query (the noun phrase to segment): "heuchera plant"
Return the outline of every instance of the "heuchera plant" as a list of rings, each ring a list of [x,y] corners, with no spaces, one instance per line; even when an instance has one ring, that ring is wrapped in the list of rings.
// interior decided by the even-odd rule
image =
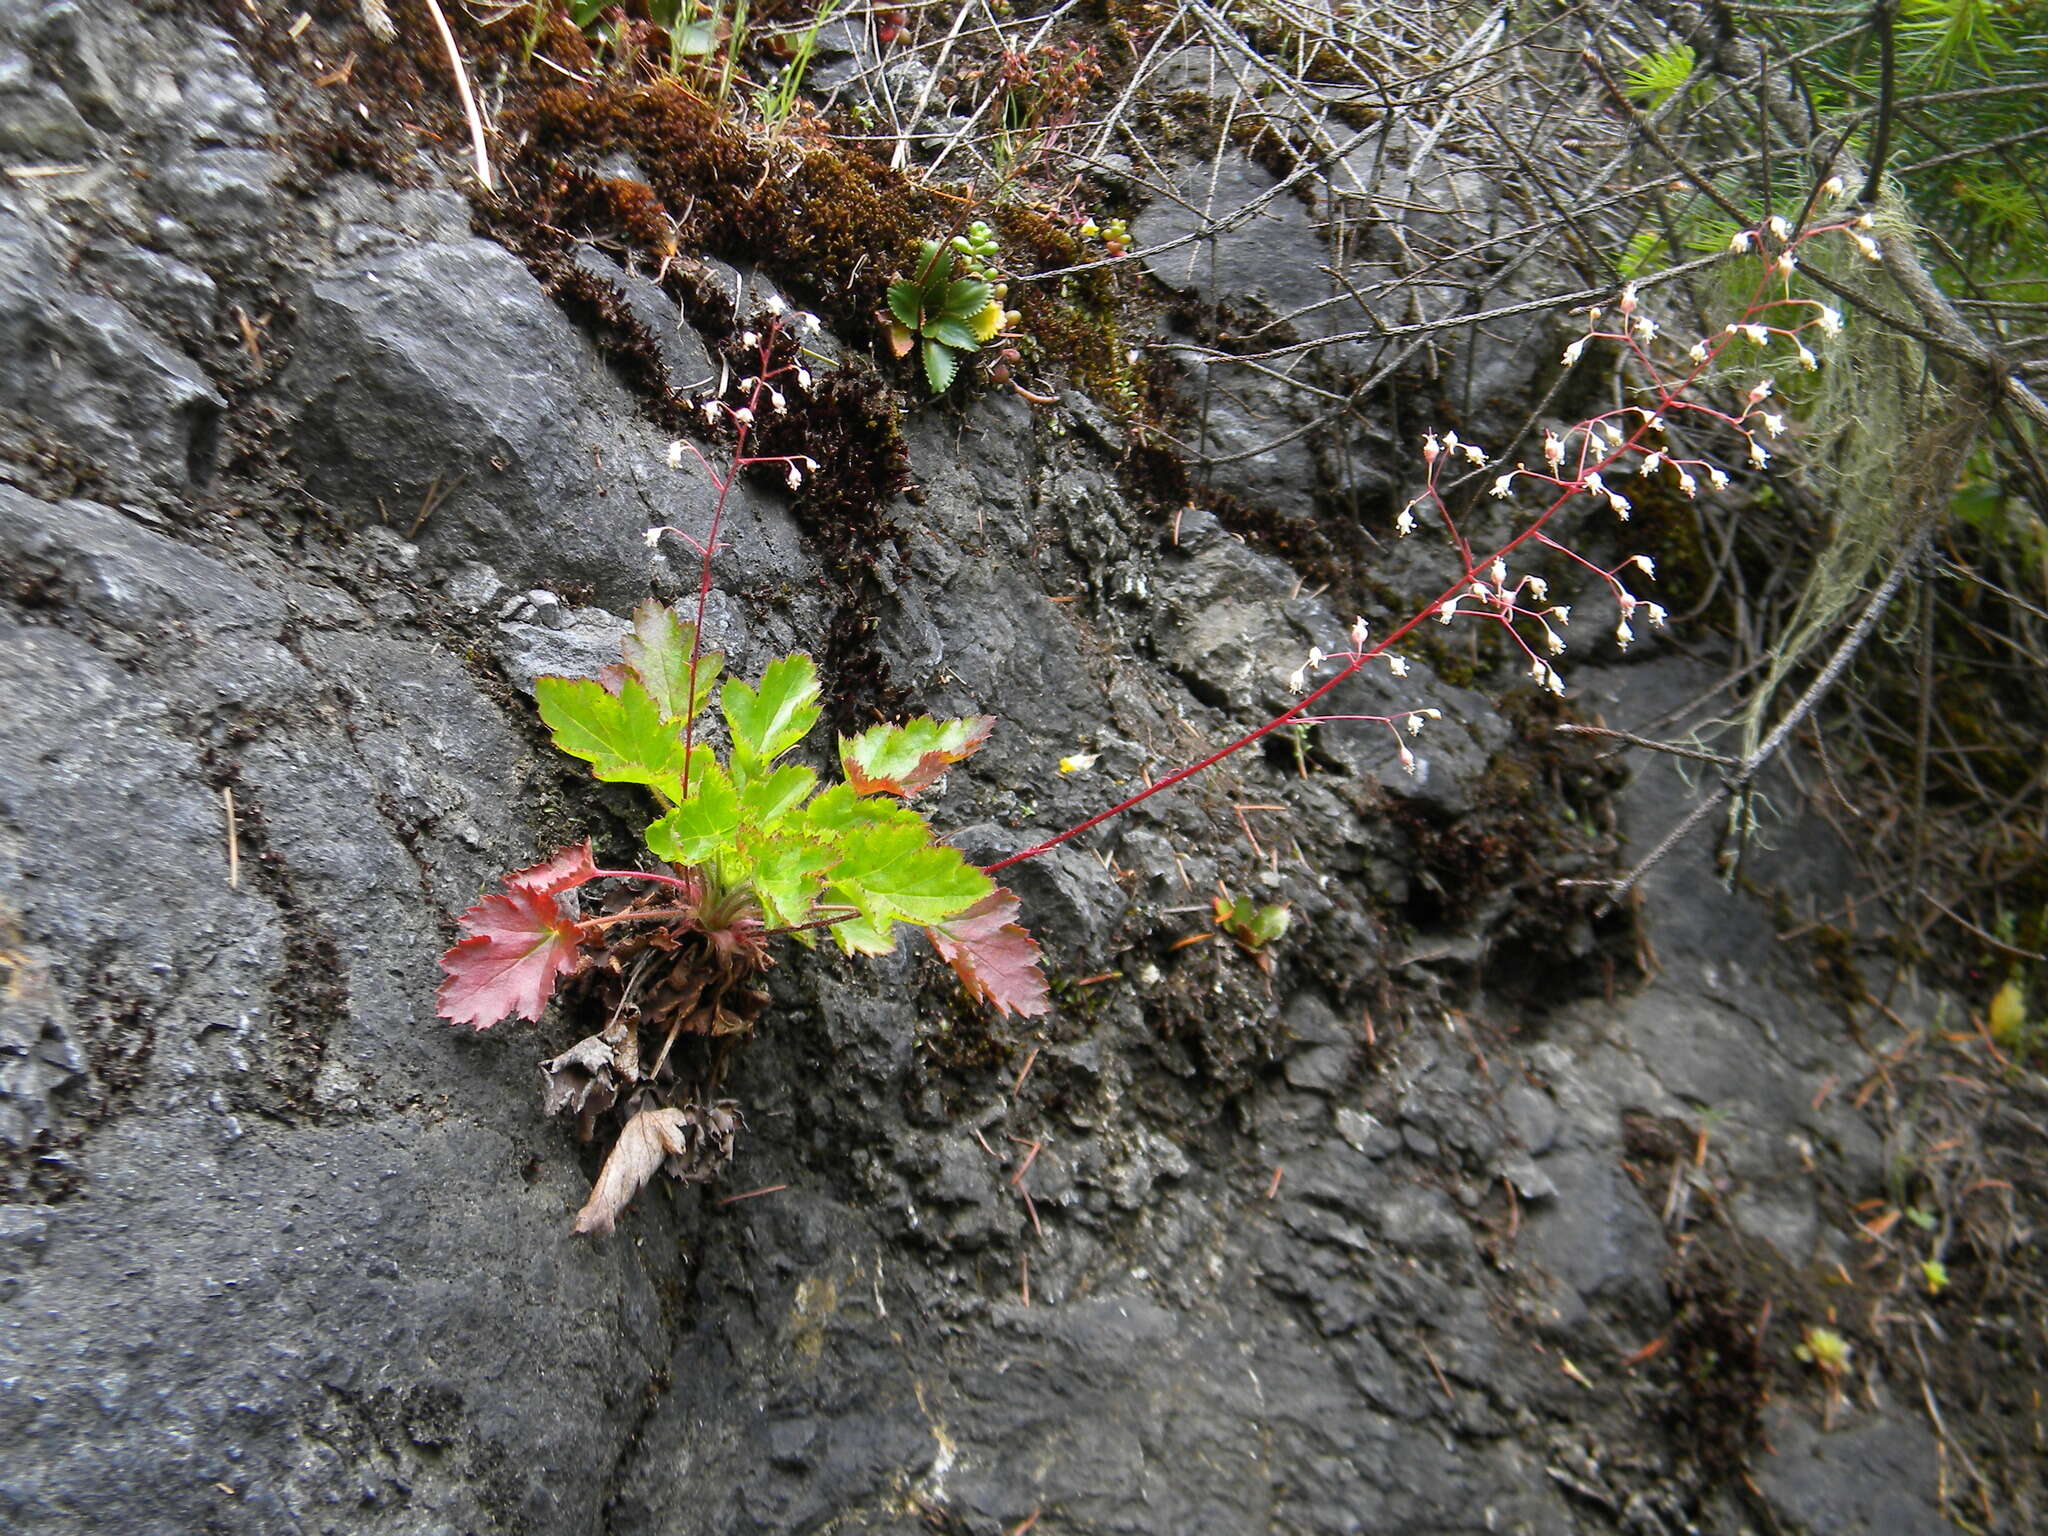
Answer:
[[[575,1109],[586,1123],[625,1098],[638,1105],[611,1157],[643,1170],[631,1180],[607,1165],[577,1230],[607,1230],[615,1213],[665,1159],[680,1178],[709,1177],[730,1152],[731,1110],[672,1104],[661,1072],[678,1033],[731,1037],[751,1032],[768,999],[752,982],[773,963],[767,940],[782,933],[808,944],[825,931],[848,953],[883,955],[896,949],[900,924],[921,927],[973,996],[1001,1010],[1033,1016],[1049,1007],[1036,944],[1015,920],[1018,899],[944,843],[908,801],[984,743],[992,720],[919,718],[838,739],[843,781],[821,789],[814,769],[785,759],[819,720],[816,666],[801,653],[772,661],[756,685],[730,680],[717,693],[731,748],[723,760],[691,735],[722,670],[722,656],[698,649],[693,626],[655,602],[637,610],[619,664],[596,679],[542,677],[535,686],[541,714],[560,750],[587,761],[600,781],[643,785],[663,810],[643,831],[661,870],[599,869],[587,841],[510,876],[459,919],[463,938],[442,956],[441,1016],[483,1029],[515,1014],[537,1022],[560,980],[593,972],[630,976],[637,1031],[611,1026],[547,1065],[550,1110]],[[655,889],[604,915],[583,916],[576,893],[597,880],[636,882]],[[651,1068],[640,1067],[648,1022],[667,1025]],[[715,1131],[716,1158],[696,1143]]]
[[[750,456],[746,446],[759,412],[785,409],[784,388],[808,389],[810,376],[780,316],[741,340],[758,351],[759,371],[737,382],[746,404],[706,401],[706,418],[733,428],[732,462],[723,476],[704,465],[719,493],[701,557],[695,622],[656,602],[640,606],[622,643],[622,661],[594,678],[542,677],[535,686],[540,712],[560,750],[586,761],[599,781],[642,785],[660,811],[642,834],[658,869],[599,869],[587,840],[510,876],[458,919],[462,938],[442,956],[441,1017],[483,1030],[514,1014],[538,1022],[559,982],[584,979],[607,1004],[608,1024],[543,1066],[548,1112],[574,1112],[585,1141],[608,1113],[623,1124],[575,1229],[601,1233],[658,1168],[687,1183],[711,1179],[730,1157],[740,1118],[730,1101],[711,1102],[669,1066],[680,1034],[727,1040],[750,1034],[769,1001],[757,980],[774,962],[769,941],[782,934],[809,945],[825,932],[847,953],[890,954],[904,925],[921,928],[977,1001],[1027,1017],[1050,1008],[1036,943],[1015,920],[1019,900],[942,841],[910,801],[984,744],[994,721],[985,716],[879,725],[836,743],[843,780],[821,788],[816,770],[787,759],[821,718],[816,665],[802,653],[773,660],[756,683],[719,682],[724,656],[701,646],[701,626],[726,500],[743,469],[777,467],[795,491],[808,459]],[[582,889],[598,880],[640,887],[597,914],[582,910]],[[716,692],[729,748],[721,760],[697,728]]]

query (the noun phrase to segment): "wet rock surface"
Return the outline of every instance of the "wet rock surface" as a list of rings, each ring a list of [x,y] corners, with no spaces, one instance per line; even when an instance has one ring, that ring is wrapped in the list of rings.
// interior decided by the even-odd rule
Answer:
[[[1838,1027],[1761,908],[1672,863],[1653,880],[1636,964],[1612,932],[1530,938],[1514,925],[1537,885],[1464,890],[1525,731],[1418,661],[1407,684],[1361,683],[1344,712],[1441,706],[1412,779],[1369,732],[1241,759],[1013,875],[1060,984],[1058,1011],[1031,1028],[974,1015],[921,954],[858,965],[800,955],[773,974],[777,1006],[725,1085],[747,1115],[737,1163],[707,1194],[654,1191],[604,1241],[569,1235],[596,1159],[541,1116],[535,1063],[583,1033],[567,1018],[470,1037],[434,1019],[435,954],[492,878],[586,831],[627,850],[635,807],[569,772],[531,719],[531,678],[602,665],[633,602],[680,583],[647,527],[702,528],[708,502],[590,339],[507,251],[470,234],[449,174],[426,162],[403,190],[314,166],[282,126],[245,44],[174,9],[97,3],[16,8],[0,24],[0,157],[78,156],[77,176],[0,182],[0,1151],[0,1522],[23,1532],[679,1533],[863,1529],[1406,1532],[1939,1530],[1933,1438],[1902,1391],[1864,1394],[1822,1431],[1817,1389],[1782,1378],[1748,1502],[1714,1494],[1704,1525],[1677,1512],[1699,1445],[1681,1362],[1625,1363],[1700,1314],[1704,1271],[1670,1237],[1702,1206],[1787,1297],[1854,1251],[1838,1213],[1884,1187],[1884,1147],[1864,1115],[1833,1093]],[[1103,807],[1283,704],[1285,674],[1347,625],[1280,560],[1193,513],[1171,534],[1120,488],[1113,455],[1082,419],[1003,397],[905,423],[918,497],[887,509],[898,540],[876,573],[878,651],[917,709],[996,714],[995,746],[955,773],[933,814],[975,858],[995,858]],[[710,624],[742,673],[817,637],[829,614],[818,556],[783,498],[748,488],[734,498]],[[1271,976],[1221,940],[1183,947],[1218,879],[1296,912]],[[1674,661],[1586,679],[1621,719],[1696,680]],[[1657,769],[1618,796],[1636,847],[1684,809],[1686,785]],[[1773,878],[1832,879],[1825,838],[1796,828]],[[705,341],[683,328],[663,353],[675,375],[710,367]],[[1270,271],[1272,247],[1251,243],[1229,260]]]

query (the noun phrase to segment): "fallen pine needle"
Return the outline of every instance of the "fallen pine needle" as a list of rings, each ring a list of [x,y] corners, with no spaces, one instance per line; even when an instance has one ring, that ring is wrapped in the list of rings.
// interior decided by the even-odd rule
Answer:
[[[1013,1095],[1020,1093],[1024,1083],[1031,1071],[1042,1047],[1034,1046],[1029,1053],[1013,1085]]]
[[[789,1186],[783,1183],[725,1197],[714,1203],[721,1207],[742,1201],[786,1190]]]
[[[1279,1191],[1284,1174],[1284,1166],[1276,1166],[1264,1196],[1267,1201],[1273,1200]]]
[[[239,887],[239,855],[238,820],[231,786],[223,786],[222,791],[227,827],[228,885],[232,890]]]
[[[1657,1336],[1624,1359],[1623,1364],[1626,1368],[1632,1369],[1650,1360],[1663,1351],[1668,1346],[1668,1336]]]

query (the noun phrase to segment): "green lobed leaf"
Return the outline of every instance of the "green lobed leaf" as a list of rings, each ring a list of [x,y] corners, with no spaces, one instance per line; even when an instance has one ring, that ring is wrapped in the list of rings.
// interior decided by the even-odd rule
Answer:
[[[696,642],[695,625],[680,621],[673,609],[651,600],[635,609],[632,627],[621,643],[624,660],[668,719],[678,721],[694,718],[708,702],[723,666],[723,653],[704,651],[697,658],[694,694],[691,685],[691,651]]]
[[[968,863],[957,849],[931,841],[931,830],[920,824],[856,827],[845,837],[841,861],[834,873],[835,883],[870,919],[902,919],[925,925],[940,924],[990,895],[995,885],[985,873]]]
[[[627,676],[615,696],[596,680],[546,676],[536,680],[536,696],[540,713],[560,750],[590,762],[598,780],[646,784],[671,800],[680,798],[684,751],[680,731],[637,678]]]
[[[741,851],[752,872],[752,885],[767,920],[773,925],[791,927],[809,920],[827,873],[840,861],[840,849],[818,839],[782,834],[759,836],[749,834],[742,838]]]
[[[705,865],[734,846],[740,824],[740,797],[731,779],[704,748],[703,757],[692,764],[690,795],[646,829],[645,839],[651,851],[672,863],[687,866]]]
[[[864,909],[851,916],[841,916],[829,930],[843,952],[875,956],[894,952],[896,943],[893,933],[894,919],[886,916],[875,916]],[[856,894],[834,884],[826,889],[822,900],[829,906],[859,906]]]
[[[995,722],[991,716],[972,716],[941,721],[929,716],[919,716],[900,725],[878,725],[852,738],[839,738],[839,753],[847,781],[861,794],[882,793],[907,797],[930,785],[951,765],[974,753],[986,740]]]
[[[817,776],[810,768],[796,764],[787,764],[766,775],[750,778],[740,786],[740,819],[747,827],[763,831],[771,831],[804,801],[816,784]]]
[[[922,358],[927,381],[934,395],[943,394],[951,385],[959,368],[959,354],[939,341],[927,340],[923,345]]]
[[[919,814],[892,801],[861,796],[850,784],[836,784],[819,793],[791,822],[791,829],[839,843],[855,829],[891,826],[909,826],[928,831],[927,825]]]
[[[777,659],[765,669],[758,689],[737,680],[727,684],[722,693],[723,708],[732,739],[736,771],[751,776],[800,741],[819,718],[817,670],[809,656],[799,653]]]

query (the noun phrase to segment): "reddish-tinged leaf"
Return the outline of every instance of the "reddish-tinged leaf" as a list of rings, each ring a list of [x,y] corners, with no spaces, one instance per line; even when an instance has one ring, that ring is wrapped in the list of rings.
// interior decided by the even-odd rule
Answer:
[[[1000,1012],[1014,1012],[1021,1016],[1043,1015],[1050,1007],[1045,979],[1039,967],[1039,946],[1022,926],[1012,921],[1019,911],[1019,899],[1006,888],[999,888],[954,920],[925,930],[939,955],[955,969],[970,997],[989,1003]]]
[[[591,843],[587,840],[579,844],[564,847],[546,861],[505,876],[503,882],[508,888],[529,890],[542,895],[556,895],[578,887],[597,876]]]
[[[688,1118],[684,1110],[671,1108],[643,1110],[625,1124],[573,1226],[578,1234],[602,1234],[612,1232],[615,1219],[670,1155],[685,1156],[689,1149],[684,1130]]]
[[[440,957],[446,977],[439,991],[439,1014],[446,1019],[484,1029],[515,1013],[538,1022],[557,980],[578,968],[583,929],[561,897],[596,876],[588,842],[565,848],[549,860],[504,877],[505,891],[488,895],[463,914],[458,923],[465,937]]]
[[[933,783],[952,765],[975,753],[986,741],[995,721],[990,716],[975,716],[941,721],[921,715],[901,725],[878,725],[852,738],[839,738],[840,756],[847,783],[859,794],[889,794],[907,798]]]

